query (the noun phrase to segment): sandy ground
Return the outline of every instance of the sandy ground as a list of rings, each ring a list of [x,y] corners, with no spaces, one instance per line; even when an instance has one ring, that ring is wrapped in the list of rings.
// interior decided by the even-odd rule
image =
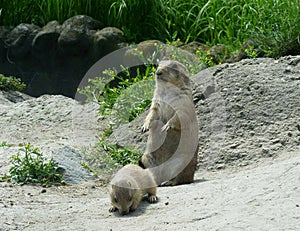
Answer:
[[[254,164],[241,168],[228,168],[215,172],[211,171],[199,170],[196,175],[196,180],[194,184],[172,187],[159,187],[158,192],[159,202],[153,205],[144,200],[141,205],[135,212],[123,217],[108,212],[110,205],[107,188],[103,186],[100,181],[96,180],[74,185],[46,188],[38,186],[18,186],[5,183],[0,183],[0,230],[114,230],[251,230],[298,230],[300,226],[300,151],[289,152],[285,151],[277,155],[276,159],[268,158],[261,159]],[[72,137],[73,130],[69,127],[72,117],[68,110],[73,110],[74,102],[64,107],[66,113],[65,120],[58,126],[53,122],[49,130],[49,124],[35,122],[35,134],[30,124],[30,116],[17,120],[12,123],[7,123],[7,118],[22,118],[22,116],[14,114],[9,117],[0,117],[0,121],[2,129],[1,140],[16,142],[21,136],[23,140],[41,144],[42,149],[46,150],[63,144],[77,146]],[[0,157],[1,172],[5,172],[8,168],[8,157],[2,149]],[[68,102],[63,96],[53,96],[54,100]],[[85,129],[86,133],[90,136],[97,132],[93,129]],[[28,104],[33,103],[29,101],[16,104],[13,107],[22,108],[20,104]],[[38,115],[42,117],[48,114],[46,107]],[[15,133],[16,126],[22,128]],[[2,114],[6,114],[2,105]],[[53,140],[59,140],[56,144]]]
[[[2,183],[0,189],[0,230],[176,230],[300,230],[300,153],[295,152],[291,153],[281,153],[280,158],[275,160],[267,159],[256,166],[249,166],[237,172],[229,170],[223,170],[215,173],[211,172],[198,172],[194,184],[171,187],[162,187],[158,188],[159,203],[151,204],[144,200],[141,205],[135,212],[123,217],[108,212],[110,204],[107,193],[107,189],[100,186],[99,182],[94,181],[79,185],[59,187],[44,188],[33,186],[12,186]]]

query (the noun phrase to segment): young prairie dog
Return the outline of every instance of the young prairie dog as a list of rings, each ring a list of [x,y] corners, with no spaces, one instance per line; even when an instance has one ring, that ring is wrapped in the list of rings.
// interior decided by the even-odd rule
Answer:
[[[125,166],[118,171],[111,181],[110,186],[110,197],[112,206],[109,210],[109,212],[114,212],[118,210],[121,215],[127,214],[131,211],[134,211],[139,205],[144,195],[148,194],[148,200],[151,204],[157,202],[157,198],[156,193],[157,187],[153,177],[150,171],[143,169],[139,166],[130,164]]]
[[[176,61],[167,60],[160,62],[156,74],[156,85],[150,109],[142,128],[144,132],[149,130],[149,134],[145,152],[140,160],[139,165],[144,168],[149,168],[153,174],[158,185],[175,185],[189,183],[193,182],[194,174],[197,166],[198,144],[198,127],[194,104],[192,98],[192,91],[191,91],[189,74],[184,65]]]

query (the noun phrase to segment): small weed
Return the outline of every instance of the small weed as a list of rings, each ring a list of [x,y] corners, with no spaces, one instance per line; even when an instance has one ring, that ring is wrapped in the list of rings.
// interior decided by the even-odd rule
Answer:
[[[91,168],[89,164],[83,161],[82,163],[81,161],[81,166],[83,167],[92,173],[93,173],[93,176],[97,176],[97,175],[93,168],[92,167]]]
[[[255,50],[254,46],[250,46],[244,50],[248,58],[256,58],[258,57],[258,53],[256,49]]]
[[[4,75],[0,74],[0,90],[5,91],[10,91],[8,90],[17,91],[22,91],[27,86],[23,83],[22,83],[20,79],[15,77],[5,77]]]
[[[214,60],[213,62],[213,57],[211,55],[210,50],[204,51],[200,48],[196,51],[196,54],[197,58],[203,62],[206,66],[210,67],[215,65]]]
[[[63,184],[62,175],[58,173],[58,165],[52,158],[48,160],[44,158],[42,153],[39,151],[38,147],[33,147],[28,143],[26,144],[20,144],[19,150],[17,154],[11,156],[10,161],[13,166],[9,169],[9,174],[4,174],[6,175],[0,177],[0,181],[7,181],[18,184],[22,185],[31,183],[36,184],[41,184],[46,186],[50,186],[54,184]],[[3,141],[0,147],[7,147],[12,146]]]
[[[103,138],[99,140],[99,144],[103,149],[112,162],[124,166],[128,164],[137,164],[142,155],[139,151],[133,148],[129,147],[122,147],[116,144],[113,145],[108,143],[106,139],[104,138]]]
[[[0,145],[0,147],[4,148],[8,148],[13,146],[14,145],[7,143],[9,142],[3,141]]]
[[[115,172],[123,166],[129,164],[137,164],[142,155],[140,151],[132,147],[123,147],[119,145],[110,143],[105,135],[101,135],[103,136],[98,139],[98,143],[91,149],[85,149],[85,157],[88,164],[82,163],[82,165],[95,174],[99,176],[105,176],[109,177],[113,173]]]

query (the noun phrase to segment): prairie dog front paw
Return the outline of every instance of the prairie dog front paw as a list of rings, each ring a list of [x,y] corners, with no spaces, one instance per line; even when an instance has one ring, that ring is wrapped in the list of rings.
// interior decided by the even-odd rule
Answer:
[[[151,121],[145,121],[142,127],[142,132],[144,132],[148,131],[150,127]]]
[[[115,206],[111,206],[113,207],[110,207],[109,212],[114,212],[118,210]]]
[[[156,203],[158,200],[157,196],[155,195],[150,195],[148,198],[149,203]]]

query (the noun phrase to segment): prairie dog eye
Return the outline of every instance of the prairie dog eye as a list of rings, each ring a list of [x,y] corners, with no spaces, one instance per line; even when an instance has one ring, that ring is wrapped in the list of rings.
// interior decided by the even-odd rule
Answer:
[[[114,198],[114,202],[117,203],[118,203],[118,202],[117,198]]]
[[[131,195],[128,199],[128,201],[132,201],[132,197]]]

